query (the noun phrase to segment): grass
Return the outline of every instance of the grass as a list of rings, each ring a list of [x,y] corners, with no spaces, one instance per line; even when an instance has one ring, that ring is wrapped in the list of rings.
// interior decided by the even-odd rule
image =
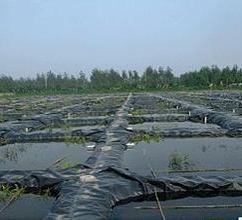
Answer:
[[[129,113],[133,116],[139,116],[144,114],[144,110],[138,109],[132,111]]]
[[[17,185],[14,186],[14,188],[10,188],[10,187],[6,185],[2,185],[1,187],[0,185],[0,202],[5,202],[11,198],[13,197],[17,198],[23,194],[25,190],[25,188],[24,187],[20,187]]]
[[[47,188],[43,190],[43,196],[46,197],[50,197],[51,195],[51,188]]]
[[[64,142],[68,144],[70,143],[75,144],[84,144],[88,142],[89,141],[88,138],[87,138],[83,136],[75,136],[67,135],[65,136],[64,137]]]
[[[164,102],[158,101],[156,104],[159,109],[166,109],[170,108],[168,104]]]
[[[73,162],[64,162],[59,165],[60,168],[63,169],[68,169],[73,167],[77,165],[78,164],[80,163],[77,161]]]
[[[39,197],[40,199],[45,201],[50,199],[50,197],[52,197],[51,187],[50,189],[49,187],[45,189],[40,192],[41,197]]]
[[[53,130],[54,129],[62,129],[66,131],[69,131],[71,127],[71,126],[67,124],[63,124],[59,123],[61,124],[51,124],[45,127],[45,130],[47,130],[51,133]]]
[[[169,169],[174,170],[186,170],[191,169],[194,165],[194,164],[189,157],[189,155],[187,154],[181,154],[176,151],[172,153],[169,157],[169,166],[168,164]]]
[[[23,194],[25,193],[25,188],[23,187],[19,187],[16,183],[15,186],[13,188],[7,185],[4,185],[0,186],[0,203],[4,203],[8,202],[12,199],[16,200],[18,198]],[[40,199],[44,199],[45,200],[49,199],[52,195],[51,188],[50,189],[49,187],[45,189],[40,191],[38,194],[41,195]]]
[[[150,133],[152,134],[146,133],[139,133],[137,134],[136,134],[132,136],[131,135],[130,141],[136,143],[142,142],[142,141],[147,143],[154,142],[158,142],[162,139],[162,135],[155,133]]]

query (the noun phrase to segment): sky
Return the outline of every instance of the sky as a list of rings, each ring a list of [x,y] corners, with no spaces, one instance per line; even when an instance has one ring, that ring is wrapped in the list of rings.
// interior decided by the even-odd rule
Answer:
[[[135,69],[142,72],[149,64],[154,67],[163,66],[170,66],[177,76],[187,71],[194,70],[206,65],[230,66],[236,64],[241,68],[242,60],[242,0],[236,0],[68,0],[0,0],[0,74],[10,75],[16,78],[23,77],[33,77],[37,74],[51,70],[57,73],[65,73],[76,74],[81,71],[88,73],[94,68],[123,70]]]

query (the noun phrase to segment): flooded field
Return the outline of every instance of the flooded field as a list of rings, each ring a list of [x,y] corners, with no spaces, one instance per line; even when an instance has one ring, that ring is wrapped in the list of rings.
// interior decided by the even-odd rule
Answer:
[[[189,93],[167,93],[112,94],[80,96],[76,95],[21,98],[1,98],[0,106],[0,219],[82,219],[161,219],[161,210],[167,220],[184,219],[200,220],[204,219],[236,219],[242,215],[242,123],[241,112],[242,93],[223,93],[215,92]]]
[[[167,219],[172,220],[188,220],[186,219],[201,220],[209,219],[218,220],[228,220],[237,219],[241,214],[241,207],[234,206],[234,204],[241,204],[242,200],[242,197],[231,197],[199,198],[188,198],[182,199],[165,201],[161,203],[165,215]],[[123,205],[115,208],[109,220],[136,220],[134,219],[144,220],[148,219],[152,220],[161,219],[160,213],[157,207],[156,202],[148,202],[136,203],[134,202],[127,205]],[[231,205],[235,207],[229,209],[225,207]],[[220,208],[213,208],[215,204]]]
[[[240,169],[242,166],[241,160],[242,150],[242,138],[216,137],[212,138],[206,137],[208,138],[169,138],[156,142],[147,143],[143,142],[137,144],[134,148],[129,150],[124,153],[124,166],[133,171],[141,175],[151,175],[149,166],[149,162],[157,174],[162,175],[162,172],[166,172],[173,171],[177,169],[181,170],[185,169],[190,171],[194,170],[223,170],[233,170]]]
[[[67,165],[68,163],[73,164],[80,163],[84,163],[91,154],[91,150],[87,148],[96,144],[93,143],[87,143],[82,145],[61,143],[19,143],[17,144],[5,145],[0,148],[0,170],[42,170],[51,167],[53,163],[59,159],[63,159],[63,166]]]
[[[34,220],[43,219],[48,213],[53,203],[54,198],[49,197],[45,197],[31,194],[26,194],[24,195],[23,195],[4,211],[1,215],[1,219],[19,219],[24,220],[22,219],[30,220]],[[0,204],[0,208],[2,208],[4,204]]]

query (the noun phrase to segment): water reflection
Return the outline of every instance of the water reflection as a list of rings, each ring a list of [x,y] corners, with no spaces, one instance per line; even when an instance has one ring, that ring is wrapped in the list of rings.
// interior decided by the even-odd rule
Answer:
[[[226,145],[222,144],[220,144],[219,147],[220,149],[224,149],[226,152],[228,150]],[[236,150],[238,150],[237,148]]]
[[[202,152],[204,153],[208,150],[210,146],[202,145]]]
[[[84,163],[91,154],[85,147],[86,145],[90,145],[90,143],[86,143],[85,145],[70,144],[60,143],[50,142],[52,143],[31,143],[13,144],[2,146],[0,149],[0,169],[3,170],[15,169],[20,170],[34,170],[45,169],[52,165],[55,161],[61,158],[64,158],[64,162],[70,162],[77,161],[80,163]]]
[[[147,167],[143,153],[145,149],[146,154],[146,158],[149,158],[149,162],[157,173],[164,171],[182,169],[182,170],[211,169],[242,169],[242,163],[241,159],[242,151],[241,138],[215,137],[217,138],[167,138],[157,143],[146,143],[142,142],[138,144],[131,150],[125,152],[124,157],[124,166],[135,172],[136,172],[142,175],[150,175],[150,171]]]
[[[226,206],[240,204],[242,203],[242,197],[225,197],[217,196],[219,197],[205,198],[194,198],[190,197],[186,198],[173,200],[161,201],[162,207],[167,220],[173,220],[206,220],[219,220],[238,219],[238,216],[241,216],[241,208],[226,208]],[[143,202],[133,202],[115,207],[109,220],[137,220],[135,219],[144,220],[148,219],[151,220],[161,220],[160,213],[157,208],[146,208],[149,207],[157,207],[157,204],[153,201],[145,201]],[[201,206],[214,205],[214,208],[194,208],[182,209],[176,208],[172,209],[167,207],[191,206],[195,206]],[[216,205],[224,205],[224,208],[216,208]]]
[[[20,154],[26,152],[29,145],[30,147],[31,145],[32,144],[28,144],[28,146],[25,144],[20,144],[17,146],[15,145],[3,147],[0,151],[0,163],[6,163],[8,161],[17,162],[19,157],[20,157]]]
[[[48,213],[49,212],[54,200],[54,198],[46,197],[36,195],[28,194],[24,194],[19,198],[9,205],[7,209],[0,213],[0,219],[5,219],[18,220],[22,219],[26,220],[29,219],[34,220],[43,219]],[[0,208],[7,204],[3,203],[0,203]]]

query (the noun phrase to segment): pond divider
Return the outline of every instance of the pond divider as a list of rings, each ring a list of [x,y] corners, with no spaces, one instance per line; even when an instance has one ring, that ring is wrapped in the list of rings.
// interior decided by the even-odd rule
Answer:
[[[190,111],[190,115],[189,119],[191,120],[200,121],[204,121],[205,123],[205,116],[206,118],[206,123],[210,123],[218,125],[222,128],[227,130],[227,135],[230,136],[235,136],[239,137],[242,136],[242,119],[236,116],[230,115],[226,113],[214,111],[205,107],[199,106],[185,101],[181,101],[176,99],[167,97],[162,95],[152,94],[151,96],[157,97],[163,101],[179,106],[181,108],[187,110],[185,111]]]
[[[122,164],[123,153],[127,149],[127,145],[131,136],[135,132],[129,127],[128,120],[129,111],[134,102],[133,96],[130,94],[124,103],[118,110],[114,116],[112,122],[105,129],[103,134],[104,139],[96,145],[95,153],[83,164],[79,164],[67,169],[61,169],[57,171],[50,169],[35,171],[0,171],[0,185],[7,185],[12,187],[16,184],[20,187],[25,187],[26,191],[33,193],[38,192],[42,189],[51,188],[52,195],[57,197],[46,219],[50,220],[55,219],[101,220],[106,219],[110,216],[111,211],[115,206],[133,201],[154,200],[164,200],[182,198],[189,196],[207,197],[219,195],[222,196],[242,196],[242,177],[235,175],[199,176],[197,175],[174,175],[151,177],[141,176],[124,168]],[[223,128],[228,130],[229,134],[233,134],[240,135],[242,130],[242,123],[228,115],[211,111],[205,108],[198,107],[176,100],[167,98],[163,96],[156,96],[163,100],[191,112],[191,118],[201,118],[208,117],[208,123],[218,124]]]

